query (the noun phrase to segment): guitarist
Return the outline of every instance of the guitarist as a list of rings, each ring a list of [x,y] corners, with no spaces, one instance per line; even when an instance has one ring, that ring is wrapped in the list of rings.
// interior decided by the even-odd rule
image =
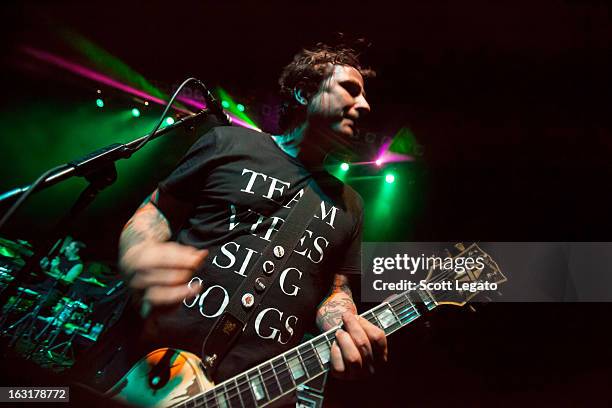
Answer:
[[[362,218],[362,200],[356,192],[324,171],[323,162],[329,151],[348,146],[358,121],[370,111],[363,80],[375,72],[361,67],[355,50],[318,44],[315,48],[300,51],[284,69],[279,80],[281,95],[284,101],[280,117],[281,135],[272,135],[237,127],[216,127],[197,141],[171,174],[140,207],[125,226],[120,239],[120,267],[137,302],[143,324],[127,324],[107,335],[118,345],[122,336],[131,338],[136,345],[122,347],[141,357],[157,347],[172,347],[200,354],[202,342],[253,264],[262,253],[302,195],[307,183],[314,181],[316,192],[321,202],[295,249],[289,254],[290,258],[238,340],[221,363],[214,377],[216,382],[229,378],[300,343],[305,332],[315,325],[323,331],[344,323],[344,330],[338,330],[331,352],[332,375],[345,379],[357,378],[373,371],[376,364],[387,359],[387,343],[383,330],[358,317],[350,286],[359,285]],[[99,377],[104,379],[115,358],[104,358],[104,367],[97,367]]]

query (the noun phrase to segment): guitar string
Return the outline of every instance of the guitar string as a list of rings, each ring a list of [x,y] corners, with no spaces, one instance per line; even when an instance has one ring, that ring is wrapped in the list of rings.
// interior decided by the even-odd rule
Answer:
[[[211,406],[218,406],[219,402],[218,395],[221,395],[226,403],[237,396],[242,400],[243,393],[251,390],[240,390],[239,387],[243,385],[247,385],[251,382],[245,376],[244,381],[240,381],[235,380],[236,385],[226,386],[222,387],[224,390],[215,391],[215,389],[210,390],[198,397],[193,397],[195,399],[209,395],[205,400],[197,402],[199,404],[204,404],[204,406],[208,407],[210,403],[215,404]],[[325,364],[318,363],[319,357],[315,354],[316,350],[311,350],[314,352],[309,356],[300,358],[296,356],[291,358],[290,360],[295,360],[304,368],[304,372],[306,375],[308,369],[306,368],[307,362],[311,362],[313,360],[317,360],[317,364],[323,368],[323,370],[320,374],[328,370],[329,370],[329,359]],[[275,374],[266,378],[265,374],[272,373],[274,365],[272,369],[261,371],[261,376],[266,394],[269,394],[266,387],[268,380],[273,379],[277,380],[281,374],[289,373],[290,367],[288,363],[284,365],[288,368],[277,370],[276,379],[274,378]],[[410,319],[415,312],[413,312],[395,322],[401,327],[415,319]],[[372,314],[371,319],[367,320],[376,325],[376,320]],[[408,304],[408,301],[400,301],[404,304],[402,307]],[[319,344],[327,344],[327,340]],[[285,393],[280,392],[279,397]],[[254,398],[255,402],[261,401]],[[291,385],[293,386],[290,388],[296,388],[296,386]],[[278,389],[282,391],[282,386]],[[399,304],[394,306],[394,307],[398,307]],[[303,364],[298,362],[301,360]],[[243,406],[245,404],[241,402]],[[293,385],[294,381],[291,382]]]
[[[248,391],[247,395],[252,395],[251,387],[247,372],[243,375],[244,379],[239,382],[237,378],[232,385],[222,387],[224,390],[215,390],[214,388],[186,402],[194,402],[199,405],[204,404],[205,408],[212,404],[219,407],[219,400],[218,396],[222,396],[223,400],[226,404],[237,396],[239,397],[241,405],[245,405],[242,398],[245,392]],[[259,370],[260,374],[258,375],[263,383],[263,388],[268,397],[264,397],[270,400],[267,385],[269,380],[273,379],[278,382],[280,394],[272,399],[277,398],[285,394],[280,384],[279,378],[290,371],[290,363],[283,363],[286,367],[285,369],[275,370],[273,363],[270,363],[271,368],[267,370]],[[328,335],[325,335],[320,338],[311,340],[313,347],[311,355],[304,358],[293,357],[289,360],[295,360],[304,368],[304,374],[307,374],[306,364],[312,360],[317,360],[317,364],[323,369],[322,373],[329,370],[329,360],[325,363],[321,364],[314,345],[319,339],[324,341],[316,345],[325,344],[327,347],[329,339],[322,340]],[[406,293],[393,300],[396,304],[392,306],[390,302],[388,302],[393,309],[402,310],[401,314],[410,309],[404,309],[409,303],[412,304],[409,299],[404,300],[400,298]],[[416,312],[413,306],[411,306],[412,312],[404,316],[399,319],[395,318],[396,322],[393,324],[400,324],[399,329],[417,318],[411,319]],[[364,318],[376,325],[377,323],[374,313],[375,308],[363,313]],[[240,386],[249,386],[247,390],[240,390]],[[262,401],[253,397],[253,401],[256,402]],[[296,382],[291,380],[292,388],[298,387],[292,385]],[[272,373],[272,376],[265,377],[267,373]],[[201,401],[196,401],[202,397],[206,398]],[[369,318],[364,315],[371,314]],[[440,300],[446,300],[441,297]],[[277,374],[273,374],[276,370]],[[397,302],[398,298],[401,301]],[[299,363],[301,359],[302,363]]]
[[[290,365],[288,362],[283,364],[288,368],[277,370],[274,369],[274,365],[270,362],[271,368],[266,370],[260,370],[260,376],[263,382],[264,388],[267,391],[266,385],[269,379],[274,379],[280,383],[278,380],[280,374],[290,373]],[[225,391],[221,391],[221,394],[225,394],[223,399],[232,399],[244,392],[238,388],[242,385],[246,385],[251,382],[248,378],[248,372],[240,376],[246,377],[242,381],[234,380],[235,385],[221,387],[225,389]],[[312,354],[304,358],[292,357],[291,360],[302,361],[305,374],[307,373],[306,363],[315,360],[320,361],[320,358],[314,353],[318,353],[313,345]],[[206,396],[206,394],[211,394],[206,400],[197,403],[204,403],[207,407],[209,402],[216,402],[218,399],[214,388],[197,397],[194,397],[194,400]],[[381,305],[365,312],[362,316],[375,325],[378,324],[374,315],[374,310],[380,307],[386,303],[382,303]],[[400,326],[401,327],[413,320],[409,318],[417,312],[415,308],[411,306],[412,312],[400,319],[396,319]],[[392,308],[403,308],[410,303],[413,304],[407,299],[401,299],[401,295],[392,301],[400,300],[393,306],[389,303]],[[319,340],[323,341],[316,346],[323,344],[329,347],[328,344],[329,339],[324,339],[328,335],[326,334],[309,341],[314,345]],[[329,360],[323,364],[319,363],[322,367],[324,372],[328,370]],[[267,377],[264,375],[272,372],[272,375]],[[370,318],[366,317],[365,314],[371,314]],[[278,374],[273,374],[275,370]],[[278,389],[282,391],[282,386]],[[397,309],[400,310],[409,310],[407,309]],[[408,320],[404,322],[405,319],[408,318]],[[234,393],[231,391],[237,391]]]
[[[226,394],[225,398],[230,399],[235,398],[238,394],[242,394],[244,391],[239,390],[239,386],[247,384],[250,382],[246,376],[243,381],[235,381],[237,385],[232,384],[231,386],[221,387],[226,389],[221,392]],[[265,375],[274,371],[278,373],[276,376],[277,378],[284,374],[288,373],[290,370],[290,363],[284,363],[286,367],[285,369],[275,370],[273,365],[271,364],[272,369],[264,370],[260,370],[262,379],[265,385],[269,381],[267,380],[273,379],[274,375],[266,377]],[[310,356],[301,359],[303,363],[299,363],[299,358],[297,356],[288,359],[292,361],[296,361],[303,366],[305,375],[307,372],[306,363],[315,359],[320,360],[315,354],[315,350],[311,350],[314,352]],[[328,341],[332,341],[326,338],[327,334],[319,338],[312,339],[313,348],[324,343],[329,348]],[[201,398],[210,392],[210,396],[204,402],[207,407],[209,402],[213,402],[217,403],[217,398],[213,389],[198,397]],[[325,372],[327,363],[320,364],[324,370]],[[236,394],[231,392],[237,390]],[[364,313],[365,316],[370,311]],[[282,391],[282,387],[278,388]],[[398,308],[398,305],[394,306]]]
[[[403,308],[410,303],[412,305],[412,303],[407,296],[407,292],[404,292],[393,299],[365,312],[362,316],[372,323],[378,325],[374,313],[375,309],[380,308],[386,303],[394,309],[399,307]],[[235,385],[221,387],[225,389],[221,393],[225,400],[232,399],[239,395],[242,396],[244,391],[239,390],[240,386],[249,384],[251,382],[248,378],[248,372],[240,376],[244,377],[243,381],[234,380]],[[268,380],[273,379],[278,382],[279,374],[284,374],[290,372],[290,367],[289,363],[283,363],[287,368],[279,370],[275,370],[274,369],[274,365],[270,363],[271,368],[266,370],[259,370],[261,379],[262,378],[264,390],[267,391],[266,384]],[[206,396],[206,394],[210,394],[208,398],[198,403],[199,404],[204,403],[207,407],[209,402],[213,402],[218,405],[217,391],[214,388],[197,397],[193,397],[193,399],[188,401],[193,401]],[[410,319],[413,314],[417,313],[415,307],[411,305],[412,312],[405,316],[399,319],[395,318],[396,324],[399,323],[401,327],[416,319]],[[320,361],[320,357],[316,355],[315,345],[313,347],[311,355],[305,358],[301,358],[302,364],[305,370],[305,375],[307,370],[306,365],[306,361],[315,360]],[[315,344],[319,339],[324,341],[316,345],[325,344],[327,347],[327,342],[332,340],[327,339],[323,340],[327,335],[325,334],[310,341],[311,344]],[[322,366],[324,372],[328,369],[329,359],[325,364],[317,363]],[[444,277],[439,277],[439,279],[432,279],[431,282],[435,282],[444,280]],[[290,359],[300,361],[300,358],[296,356]],[[372,320],[365,316],[367,314],[371,314]],[[445,274],[448,276],[455,272],[453,271]],[[264,375],[272,372],[272,375],[267,377]],[[439,300],[445,300],[441,296]],[[395,305],[391,305],[391,302],[395,302]],[[282,391],[282,386],[278,389]],[[397,309],[400,310],[408,310],[406,309]],[[278,372],[274,375],[274,371]],[[403,297],[407,298],[404,301]],[[407,318],[410,320],[404,321]],[[231,391],[237,391],[234,393]],[[256,398],[255,401],[259,401]]]
[[[374,311],[387,303],[393,309],[399,307],[404,308],[409,302],[412,306],[412,303],[408,297],[408,290],[387,301],[363,313],[362,317],[374,324],[378,326]],[[258,370],[260,374],[259,375],[263,382],[264,390],[267,391],[266,384],[268,380],[273,379],[279,383],[279,388],[282,392],[282,387],[280,387],[279,375],[291,372],[290,371],[290,363],[282,363],[288,368],[277,370],[275,370],[273,363],[270,363],[270,369],[264,370]],[[248,378],[248,373],[252,370],[248,370],[245,374],[241,375],[245,379],[242,381],[234,380],[235,385],[228,386],[224,386],[225,391],[221,393],[225,395],[225,399],[232,399],[239,395],[242,396],[243,391],[238,388],[242,385],[246,385],[251,382]],[[324,334],[311,340],[310,342],[312,346],[312,355],[305,358],[293,357],[291,359],[301,360],[303,364],[299,364],[305,367],[305,374],[307,370],[306,365],[306,361],[315,359],[320,361],[320,357],[318,357],[316,353],[318,353],[314,345],[319,339],[323,342],[316,345],[318,346],[325,343],[326,347],[331,340],[326,338],[328,334]],[[206,397],[206,393],[211,396],[202,402],[208,407],[208,402],[217,401],[217,397],[215,394],[215,387],[198,396],[196,396],[185,402],[194,401],[202,397]],[[457,272],[453,270],[441,274],[429,281],[434,283],[441,282]],[[394,318],[401,327],[409,323],[414,319],[403,322],[404,318],[409,318],[414,313],[418,313],[415,307],[411,306],[413,311],[404,317],[398,319],[394,315]],[[329,360],[326,363],[317,363],[322,366],[324,372],[328,370]],[[397,300],[401,300],[393,306],[390,302],[396,302]],[[372,320],[364,315],[371,314]],[[272,375],[268,377],[264,375],[272,372]],[[440,296],[439,301],[447,300]],[[232,394],[230,393],[235,390],[237,391]],[[404,301],[403,297],[407,298]],[[292,384],[296,382],[293,380]]]

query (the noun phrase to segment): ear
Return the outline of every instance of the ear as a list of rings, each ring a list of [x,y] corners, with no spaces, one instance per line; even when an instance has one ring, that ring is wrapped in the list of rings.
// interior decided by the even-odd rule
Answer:
[[[308,100],[303,95],[303,91],[300,89],[296,87],[293,91],[293,95],[295,99],[299,104],[304,105],[304,106],[308,104]]]

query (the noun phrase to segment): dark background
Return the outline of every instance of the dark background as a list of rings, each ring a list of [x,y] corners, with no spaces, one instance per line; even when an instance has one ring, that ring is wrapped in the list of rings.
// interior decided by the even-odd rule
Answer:
[[[610,241],[612,191],[609,187],[612,137],[609,121],[611,54],[610,6],[600,1],[489,2],[484,0],[463,2],[273,2],[56,2],[7,2],[2,7],[2,38],[6,42],[2,70],[2,190],[30,182],[44,170],[117,140],[111,131],[96,137],[96,124],[85,123],[76,107],[93,102],[96,85],[27,60],[18,48],[25,44],[85,63],[55,33],[64,28],[80,33],[148,79],[170,86],[193,74],[211,86],[221,85],[247,106],[255,119],[262,105],[273,102],[280,70],[300,47],[320,41],[331,41],[339,31],[351,38],[365,37],[372,43],[364,58],[379,74],[366,88],[373,112],[364,127],[391,136],[402,126],[411,129],[423,151],[416,162],[398,165],[397,169],[417,182],[398,181],[399,200],[387,218],[366,219],[365,240],[391,241]],[[391,365],[385,373],[362,384],[335,384],[329,389],[328,403],[372,404],[430,406],[546,405],[606,405],[605,378],[609,378],[608,304],[553,304],[489,305],[475,314],[461,310],[438,313],[428,328],[422,323],[391,338]],[[114,263],[119,229],[142,199],[173,166],[191,140],[176,138],[155,141],[155,147],[119,167],[120,183],[103,193],[96,204],[78,220],[73,234],[88,244],[85,257]],[[72,181],[71,187],[57,187],[36,197],[10,225],[7,236],[37,241],[85,184]],[[374,206],[375,197],[369,184],[355,181],[354,186],[364,197],[367,209]],[[124,141],[143,134],[143,129],[114,128]],[[45,125],[61,117],[62,125]]]

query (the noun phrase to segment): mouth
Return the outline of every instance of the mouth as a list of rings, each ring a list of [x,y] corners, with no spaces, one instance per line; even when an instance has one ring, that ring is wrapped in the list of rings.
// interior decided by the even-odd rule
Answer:
[[[344,118],[345,123],[349,126],[354,130],[356,126],[356,121],[354,118],[348,117],[344,117],[343,120]]]

